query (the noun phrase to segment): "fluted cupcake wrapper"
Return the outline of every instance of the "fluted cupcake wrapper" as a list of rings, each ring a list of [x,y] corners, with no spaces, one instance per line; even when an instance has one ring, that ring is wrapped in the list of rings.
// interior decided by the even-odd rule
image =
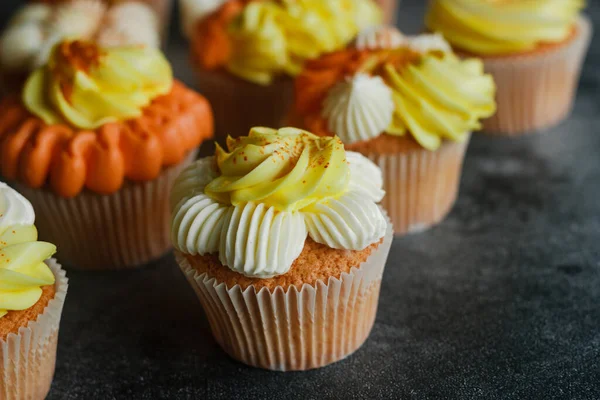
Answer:
[[[41,238],[57,245],[60,259],[69,267],[79,269],[102,270],[131,268],[140,266],[160,257],[170,250],[170,214],[169,197],[170,191],[179,173],[195,159],[197,151],[192,151],[182,163],[166,169],[154,180],[136,183],[128,182],[118,191],[110,195],[101,195],[86,191],[73,198],[62,198],[47,188],[33,189],[18,183],[14,185],[33,205],[36,212],[36,224]]]
[[[364,153],[381,169],[383,176],[383,186],[386,194],[381,203],[386,210],[393,224],[395,234],[399,235],[422,231],[440,222],[445,218],[452,208],[458,195],[463,162],[470,137],[462,143],[457,142],[445,141],[437,151],[431,151],[421,148],[400,153],[394,154]]]
[[[215,138],[222,143],[228,135],[235,137],[247,135],[251,127],[262,126],[277,128],[291,107],[293,101],[294,85],[292,78],[286,77],[280,77],[276,79],[269,85],[263,86],[246,81],[221,70],[211,71],[196,67],[199,84],[199,91],[208,99],[212,106],[215,122]]]
[[[68,280],[64,271],[53,258],[46,262],[55,276],[55,295],[41,314],[34,320],[30,321],[26,327],[21,327],[18,332],[9,334],[5,340],[0,340],[0,399],[7,400],[19,400],[26,399],[39,400],[44,399],[49,392],[54,373],[55,367],[58,333],[62,311],[68,288]]]
[[[583,63],[590,43],[592,32],[592,25],[588,17],[583,16],[578,20],[578,35],[565,45],[538,54],[522,55],[492,59],[484,59],[485,71],[493,75],[497,88],[497,114],[484,121],[484,132],[491,134],[513,136],[531,133],[554,126],[567,118],[572,110]]]
[[[375,320],[382,276],[393,237],[391,223],[388,228],[383,242],[367,261],[336,278],[332,277],[326,282],[319,281],[316,285],[305,284],[300,290],[293,286],[285,290],[280,287],[271,290],[263,288],[257,292],[253,286],[243,289],[238,285],[228,288],[206,274],[199,274],[181,253],[176,251],[177,260],[184,274],[196,292],[207,316],[216,341],[231,357],[251,366],[272,370],[282,371],[305,370],[322,367],[347,357],[359,348],[367,339]]]

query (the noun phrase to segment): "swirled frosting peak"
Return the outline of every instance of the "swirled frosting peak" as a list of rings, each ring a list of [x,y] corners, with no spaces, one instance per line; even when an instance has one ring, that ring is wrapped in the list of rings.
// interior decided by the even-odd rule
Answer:
[[[480,119],[490,117],[495,111],[495,86],[492,76],[485,74],[481,60],[473,59],[462,60],[455,55],[440,35],[405,36],[403,42],[398,48],[369,48],[361,50],[351,47],[342,52],[332,53],[310,62],[296,81],[296,112],[305,126],[322,136],[337,135],[347,144],[370,139],[383,134],[401,136],[409,133],[423,148],[436,151],[445,139],[456,141],[465,140],[471,132],[481,128]]]
[[[450,43],[459,48],[476,54],[493,55],[516,53],[532,50],[540,43],[551,43],[563,41],[570,35],[579,14],[585,6],[585,0],[436,0],[432,2],[426,18],[426,24],[429,29],[442,33]]]
[[[63,41],[55,46],[46,65],[33,72],[26,83],[23,92],[23,101],[28,110],[42,119],[48,124],[65,123],[78,128],[87,129],[94,129],[107,123],[139,117],[143,110],[153,99],[170,91],[173,82],[172,73],[169,63],[157,49],[139,46],[102,48],[90,42],[80,41]]]
[[[318,137],[308,132],[293,128],[285,128],[278,130],[266,128],[253,128],[247,137],[228,139],[228,153],[218,146],[216,157],[221,176],[209,183],[205,190],[206,194],[218,201],[235,205],[254,201],[258,201],[282,211],[294,211],[316,202],[338,196],[346,190],[349,180],[350,171],[346,161],[343,144],[338,137]]]
[[[330,90],[323,106],[323,117],[327,118],[329,131],[336,132],[344,143],[350,144],[356,142],[370,139],[379,135],[391,124],[394,111],[394,103],[392,97],[392,91],[380,77],[363,74],[360,73],[339,83]]]
[[[381,12],[372,0],[274,0],[254,1],[232,0],[224,5],[200,24],[199,45],[195,46],[198,60],[206,68],[225,67],[232,73],[244,79],[260,84],[267,85],[277,76],[282,74],[295,75],[299,73],[305,61],[319,56],[320,54],[342,48],[363,28],[379,23],[381,19]]]
[[[376,203],[383,197],[381,172],[373,163],[360,154],[345,151],[337,137],[321,138],[299,129],[287,128],[276,130],[265,128],[253,128],[247,137],[229,140],[227,152],[219,148],[215,157],[198,161],[183,172],[174,185],[171,201],[173,206],[172,239],[177,250],[191,255],[217,253],[222,264],[243,275],[264,278],[285,274],[302,251],[307,235],[315,241],[336,249],[361,250],[381,239],[385,233],[387,222]]]
[[[34,225],[34,215],[32,206],[25,198],[5,184],[0,181],[0,319],[10,310],[24,310],[34,305],[39,299],[42,293],[41,286],[53,284],[55,279],[53,274],[44,261],[55,253],[56,247],[51,244],[37,241],[37,231]]]

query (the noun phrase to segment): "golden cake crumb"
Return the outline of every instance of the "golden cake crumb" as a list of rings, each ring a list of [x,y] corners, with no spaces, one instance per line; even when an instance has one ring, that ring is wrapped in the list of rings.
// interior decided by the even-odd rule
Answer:
[[[38,302],[28,309],[19,311],[9,311],[4,317],[0,318],[0,340],[5,340],[10,333],[18,333],[19,328],[27,326],[28,322],[32,320],[36,320],[39,315],[42,314],[49,302],[54,298],[56,290],[55,289],[55,285],[47,285],[42,288],[42,294]]]
[[[303,284],[314,285],[319,280],[326,283],[329,277],[340,277],[342,273],[349,273],[352,267],[357,267],[367,259],[373,251],[377,249],[383,239],[359,251],[333,249],[325,245],[317,243],[308,237],[303,250],[286,274],[266,279],[250,278],[240,274],[222,265],[216,254],[200,256],[185,255],[191,266],[201,274],[206,273],[220,282],[224,282],[228,288],[238,285],[243,289],[253,285],[257,291],[265,287],[271,289],[281,286],[285,290],[291,286],[296,286],[299,290]]]

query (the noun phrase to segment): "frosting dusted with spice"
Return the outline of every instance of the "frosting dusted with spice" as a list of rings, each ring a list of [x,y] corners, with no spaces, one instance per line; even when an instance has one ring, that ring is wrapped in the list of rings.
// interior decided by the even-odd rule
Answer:
[[[361,250],[381,239],[385,233],[387,223],[376,203],[383,197],[381,174],[376,166],[363,156],[354,153],[348,158],[338,138],[319,138],[307,132],[293,128],[272,129],[264,128],[253,128],[248,137],[228,140],[229,153],[219,149],[214,159],[201,160],[184,171],[174,186],[172,201],[174,205],[172,231],[174,246],[183,253],[204,255],[218,252],[221,263],[233,270],[247,276],[266,278],[286,273],[303,248],[307,235],[318,242],[337,249]]]
[[[23,101],[28,110],[42,119],[48,124],[64,123],[81,129],[93,129],[110,122],[114,122],[141,116],[143,110],[153,99],[170,91],[172,84],[172,73],[169,63],[159,51],[153,48],[133,47],[102,48],[91,42],[77,41],[64,41],[55,46],[51,54],[48,64],[34,72],[27,81],[23,91]]]
[[[278,131],[267,128],[253,128],[248,136],[235,139],[228,138],[228,153],[217,145],[216,158],[221,175],[206,186],[205,193],[217,201],[235,206],[247,202],[258,201],[282,211],[294,211],[316,202],[338,196],[346,190],[348,184],[350,171],[345,158],[345,153],[342,142],[337,138],[319,138],[309,133],[292,128],[285,128]]]
[[[519,1],[479,0],[436,0],[431,2],[426,18],[426,25],[430,30],[442,33],[453,46],[476,54],[489,55],[498,55],[524,52],[532,50],[541,43],[556,43],[567,39],[572,32],[580,12],[585,6],[585,0],[523,0]]]
[[[9,311],[29,309],[40,299],[42,292],[41,286],[54,284],[55,280],[53,273],[44,262],[56,252],[56,247],[49,243],[37,242],[37,230],[33,224],[35,216],[31,205],[25,198],[2,182],[0,182],[0,319]]]
[[[343,47],[364,27],[377,24],[381,18],[379,10],[371,0],[330,0],[325,2],[321,0],[276,1],[272,0],[256,1],[232,0],[204,19],[198,24],[194,47],[196,59],[202,66],[209,69],[223,67],[241,78],[260,84],[269,84],[275,76],[282,74],[295,75],[299,73],[305,60],[317,57],[323,53]]]
[[[326,55],[309,63],[296,82],[296,113],[307,128],[321,135],[338,135],[347,144],[368,140],[383,134],[402,136],[408,133],[423,147],[429,150],[437,150],[444,140],[464,141],[472,131],[481,128],[480,119],[491,116],[495,111],[495,87],[492,77],[484,73],[482,61],[474,59],[461,60],[450,52],[447,44],[439,35],[421,35],[414,37],[405,37],[403,44],[395,48],[385,48],[380,45],[365,49],[349,48],[343,51]],[[372,79],[372,93],[377,86],[377,95],[359,96],[361,101],[355,100],[354,90],[341,90],[351,82],[366,81]],[[374,81],[379,80],[388,91],[383,91]],[[391,96],[391,106],[383,100]]]

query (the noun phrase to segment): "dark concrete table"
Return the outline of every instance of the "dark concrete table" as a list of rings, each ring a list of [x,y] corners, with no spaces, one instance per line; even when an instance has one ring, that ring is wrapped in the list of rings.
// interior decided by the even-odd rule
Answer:
[[[460,197],[450,217],[441,225],[425,233],[395,240],[384,277],[378,316],[370,338],[360,350],[345,361],[316,371],[281,374],[249,368],[228,358],[211,337],[200,306],[171,255],[139,271],[116,273],[88,273],[69,271],[70,288],[61,326],[56,373],[49,399],[251,399],[301,399],[450,398],[475,399],[600,399],[600,101],[600,44],[593,43],[584,71],[573,117],[548,133],[520,139],[504,139],[475,135],[466,160]],[[193,84],[184,46],[174,29],[169,53],[179,77]],[[419,29],[423,5],[421,0],[405,1],[399,22],[411,33]],[[600,5],[595,1],[588,11],[596,23],[600,20]]]

